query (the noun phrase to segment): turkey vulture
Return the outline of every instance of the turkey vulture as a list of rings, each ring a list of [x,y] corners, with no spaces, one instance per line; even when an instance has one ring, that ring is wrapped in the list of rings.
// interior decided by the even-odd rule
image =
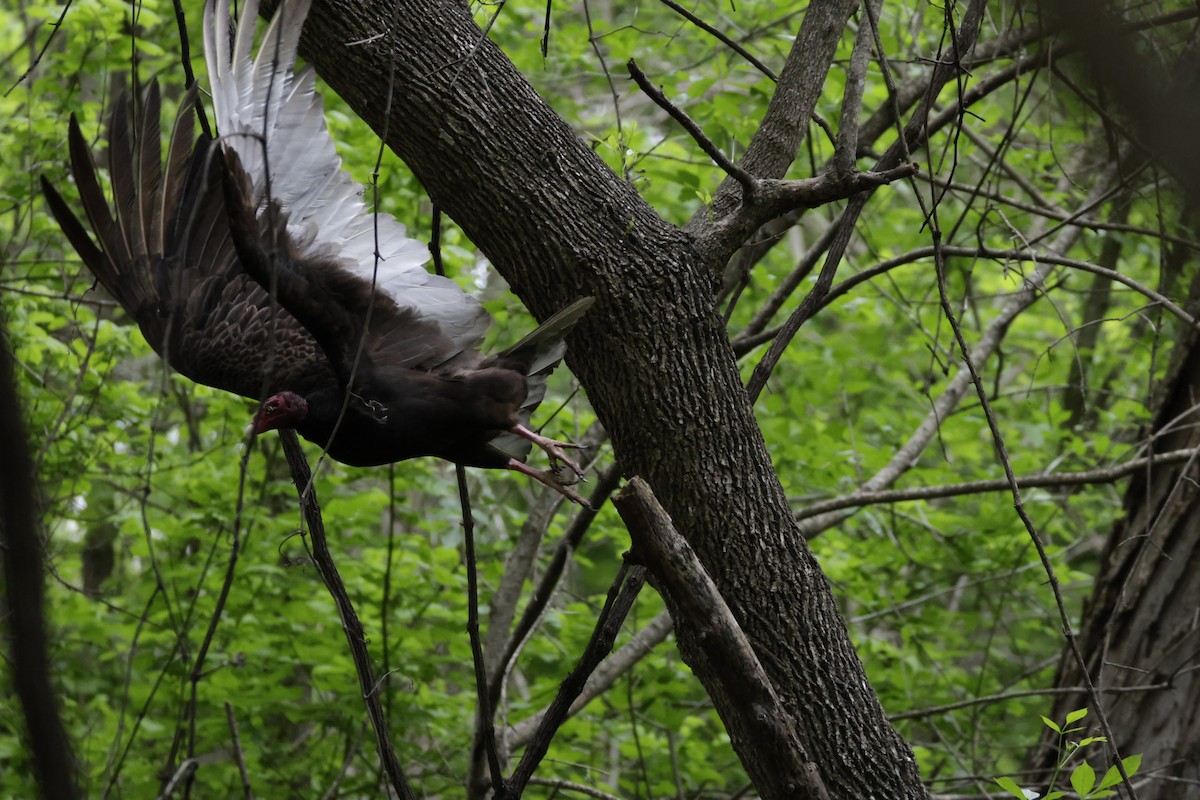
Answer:
[[[110,210],[78,121],[71,117],[68,138],[71,168],[95,242],[55,188],[43,177],[43,192],[63,232],[95,276],[137,322],[148,342],[175,370],[200,383],[262,401],[253,429],[294,428],[336,460],[356,467],[431,455],[468,466],[512,469],[534,478],[581,504],[584,500],[570,487],[584,472],[563,450],[578,446],[541,437],[527,427],[529,416],[544,394],[546,377],[564,354],[563,336],[591,304],[592,298],[577,299],[511,348],[486,358],[477,348],[490,320],[486,311],[451,280],[426,271],[427,249],[390,216],[370,214],[362,199],[363,189],[343,170],[326,127],[311,68],[295,72],[297,42],[311,0],[290,0],[279,7],[254,58],[251,54],[259,2],[243,2],[240,24],[232,22],[228,0],[210,0],[204,12],[204,40],[219,139],[194,134],[197,88],[190,88],[179,108],[163,164],[159,128],[161,104],[157,82],[151,83],[139,112],[123,92],[116,100],[107,127],[108,169],[114,200]],[[552,469],[539,471],[524,463],[534,443],[550,455]]]

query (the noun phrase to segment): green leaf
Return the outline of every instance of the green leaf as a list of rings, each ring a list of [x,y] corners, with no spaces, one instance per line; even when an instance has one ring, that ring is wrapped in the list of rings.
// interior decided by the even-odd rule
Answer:
[[[1071,773],[1070,780],[1072,787],[1076,793],[1083,797],[1089,795],[1096,783],[1096,776],[1094,770],[1087,761],[1082,761]]]
[[[1022,800],[1029,800],[1029,796],[1009,777],[1001,777],[993,779],[999,786],[1011,795]]]
[[[1054,722],[1049,718],[1043,715],[1042,714],[1041,718],[1044,724],[1052,730],[1060,734],[1062,733],[1062,729]]]
[[[1106,772],[1097,787],[1098,790],[1108,789],[1121,783],[1123,779],[1116,765],[1112,765]],[[1132,777],[1140,767],[1142,758],[1142,754],[1136,754],[1122,759],[1122,763],[1128,776]]]
[[[1087,716],[1088,712],[1088,708],[1081,708],[1068,713],[1065,721],[1067,725],[1079,720]]]

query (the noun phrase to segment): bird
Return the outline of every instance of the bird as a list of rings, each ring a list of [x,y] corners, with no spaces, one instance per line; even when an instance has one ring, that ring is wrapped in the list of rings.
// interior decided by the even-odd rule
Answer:
[[[84,264],[136,322],[149,345],[175,370],[193,381],[261,401],[250,427],[253,435],[291,427],[335,460],[358,468],[431,455],[464,466],[512,470],[529,476],[584,507],[587,502],[571,487],[585,475],[582,466],[566,452],[581,446],[544,437],[530,428],[530,416],[545,394],[547,376],[565,355],[564,337],[594,302],[589,296],[570,303],[513,346],[486,356],[479,345],[492,320],[481,304],[450,279],[427,271],[428,249],[390,215],[370,212],[362,198],[364,189],[343,169],[324,120],[312,68],[295,69],[299,36],[312,0],[285,0],[271,20],[254,55],[258,0],[243,1],[239,21],[232,19],[229,0],[209,0],[204,11],[204,43],[218,138],[195,133],[199,93],[195,83],[183,94],[163,158],[160,123],[162,100],[157,80],[151,81],[139,109],[126,91],[115,99],[105,134],[113,204],[106,200],[92,155],[75,114],[68,123],[68,160],[88,226],[44,175],[40,181],[49,209]],[[525,463],[534,445],[549,455],[550,469],[539,470]]]

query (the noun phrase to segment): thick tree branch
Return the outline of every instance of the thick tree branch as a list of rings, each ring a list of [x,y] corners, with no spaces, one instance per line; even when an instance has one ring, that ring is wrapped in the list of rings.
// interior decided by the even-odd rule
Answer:
[[[913,162],[866,172],[852,171],[844,175],[829,171],[812,178],[791,180],[756,179],[753,200],[737,211],[714,221],[711,227],[704,231],[698,243],[703,249],[718,247],[724,249],[740,246],[755,230],[768,221],[794,209],[801,208],[808,209],[838,201],[917,174],[919,166]]]
[[[919,139],[913,140],[909,129],[901,129],[901,139],[893,146],[891,155],[906,161],[911,157],[909,149],[918,147],[931,135],[957,120],[960,107],[968,107],[1001,88],[1048,63],[1052,52],[1057,55],[1062,49],[1047,47],[1040,52],[1018,59],[1016,63],[998,73],[987,76],[969,88],[959,103],[928,119]],[[933,75],[910,80],[895,90],[888,78],[890,103],[885,105],[860,127],[857,137],[859,155],[892,126],[900,111],[909,109],[930,92],[931,80],[939,75],[935,69]],[[768,218],[763,225],[771,229],[765,233],[737,227],[733,221],[726,221],[722,242],[705,243],[703,247],[719,249],[742,246],[745,257],[739,266],[743,275],[769,251],[775,240],[751,245],[739,245],[739,236],[747,239],[770,240],[799,219],[800,215],[792,212],[787,215],[791,224],[779,224],[779,218]],[[1006,52],[1011,36],[1001,36],[976,53],[972,63]],[[749,227],[757,218],[746,213],[742,221]],[[771,299],[777,306],[782,286]],[[834,229],[827,228],[827,235],[833,235]]]
[[[842,109],[833,161],[833,171],[839,176],[849,176],[854,171],[857,153],[859,118],[865,86],[871,48],[875,40],[873,36],[874,25],[867,20],[872,13],[877,14],[881,0],[866,0],[859,25],[843,92]],[[871,12],[868,6],[873,6],[875,11]]]
[[[929,135],[928,116],[942,88],[964,68],[961,60],[975,44],[986,3],[982,0],[975,0],[969,4],[960,28],[954,35],[954,46],[950,54],[939,62],[931,77],[928,90],[897,139],[878,161],[871,176],[891,175],[898,178],[915,173],[915,165],[900,163],[902,159]],[[887,181],[876,181],[871,185],[864,185],[860,191],[844,194],[853,198],[838,221],[838,227],[816,285],[787,322],[756,369],[748,388],[751,398],[756,397],[796,332],[817,310],[831,284],[852,232],[875,186]],[[721,265],[751,233],[769,219],[788,209],[782,208],[772,215],[766,203],[748,204],[718,220],[706,231],[697,234],[697,247]],[[953,108],[956,117],[961,104]]]
[[[693,665],[702,681],[714,679],[722,683],[720,690],[709,689],[715,695],[727,694],[734,701],[722,714],[737,713],[746,718],[751,736],[733,738],[734,749],[756,748],[755,757],[743,756],[744,763],[770,767],[751,777],[759,788],[771,786],[780,794],[807,800],[828,800],[829,795],[815,764],[808,758],[792,721],[791,712],[786,709],[730,608],[696,556],[644,481],[635,476],[613,500],[633,539],[633,556],[647,564],[654,584],[667,601],[674,619],[687,619],[702,628],[708,667]]]

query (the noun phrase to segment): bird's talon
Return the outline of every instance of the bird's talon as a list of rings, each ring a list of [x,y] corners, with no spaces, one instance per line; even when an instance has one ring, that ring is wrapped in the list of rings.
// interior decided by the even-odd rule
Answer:
[[[586,508],[593,508],[582,496],[571,487],[574,481],[569,483],[563,480],[557,469],[553,468],[542,471],[530,467],[523,462],[511,458],[507,463],[508,468],[526,475],[561,494],[570,500]]]
[[[574,485],[582,481],[584,477],[577,465],[571,464],[566,464],[556,459],[552,459],[550,470],[557,482],[562,485],[567,486]],[[571,467],[567,470],[565,467]]]
[[[584,507],[591,509],[592,507],[581,495],[572,488],[573,484],[577,481],[566,482],[562,481],[556,472],[547,475],[547,484],[566,497]]]
[[[557,475],[565,467],[573,473],[577,480],[583,479],[585,475],[583,468],[576,462],[572,459],[566,457],[561,453],[551,453],[551,467]],[[570,481],[573,483],[577,481]]]

